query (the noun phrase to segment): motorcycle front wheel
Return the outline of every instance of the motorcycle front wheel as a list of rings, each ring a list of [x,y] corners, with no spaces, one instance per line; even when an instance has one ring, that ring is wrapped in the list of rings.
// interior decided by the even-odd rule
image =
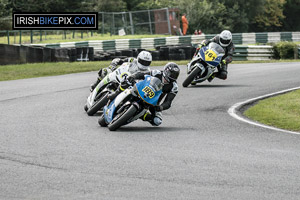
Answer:
[[[134,105],[131,105],[127,110],[125,109],[122,113],[118,114],[108,126],[108,127],[110,131],[114,131],[123,125],[136,113],[137,109]]]
[[[102,127],[106,127],[107,125],[106,121],[105,123],[104,115],[101,115],[101,116],[98,121],[99,125]]]
[[[183,87],[187,87],[190,83],[191,84],[194,79],[197,75],[199,72],[200,74],[201,69],[199,67],[195,67],[190,74],[189,73],[186,79],[185,79],[183,83],[182,82]]]
[[[84,105],[84,109],[87,113],[88,109],[87,104]]]
[[[94,103],[90,108],[90,109],[87,110],[87,114],[90,116],[92,116],[96,113],[102,108],[105,106],[109,99],[108,100],[108,96],[109,92],[107,92],[103,94],[101,98]]]

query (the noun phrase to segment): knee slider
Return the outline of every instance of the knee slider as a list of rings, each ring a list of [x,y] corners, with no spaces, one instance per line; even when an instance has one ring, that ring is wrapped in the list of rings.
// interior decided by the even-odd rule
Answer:
[[[218,78],[223,79],[223,80],[227,79],[227,72],[223,71],[218,74]]]
[[[156,127],[157,126],[161,125],[162,121],[162,119],[158,117],[154,117],[153,119],[153,123]]]

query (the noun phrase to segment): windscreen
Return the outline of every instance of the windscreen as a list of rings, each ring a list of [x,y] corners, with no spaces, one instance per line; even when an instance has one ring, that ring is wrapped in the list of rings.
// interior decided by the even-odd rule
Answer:
[[[154,89],[156,91],[158,91],[162,89],[162,81],[159,79],[155,77],[151,77],[150,84]]]
[[[210,49],[214,50],[215,53],[220,54],[225,54],[225,52],[223,48],[218,44],[213,42],[211,42],[208,47]]]

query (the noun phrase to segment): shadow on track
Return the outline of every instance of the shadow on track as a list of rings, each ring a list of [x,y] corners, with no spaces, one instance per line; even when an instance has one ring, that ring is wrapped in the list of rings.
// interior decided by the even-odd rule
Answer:
[[[112,132],[144,132],[157,132],[155,133],[162,132],[184,132],[190,130],[194,130],[191,128],[173,127],[164,127],[162,126],[158,127],[140,126],[125,126],[121,127],[115,131]]]
[[[250,85],[234,85],[228,84],[230,85],[222,85],[224,84],[220,85],[208,84],[203,85],[204,84],[200,85],[191,85],[188,87],[186,88],[208,88],[212,87],[210,88],[217,87],[250,87]]]

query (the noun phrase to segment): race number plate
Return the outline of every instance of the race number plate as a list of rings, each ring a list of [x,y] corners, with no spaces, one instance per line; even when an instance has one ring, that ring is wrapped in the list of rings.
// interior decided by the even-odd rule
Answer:
[[[146,93],[147,93],[147,94],[150,99],[154,97],[155,95],[154,91],[149,87],[147,86],[141,90]]]

